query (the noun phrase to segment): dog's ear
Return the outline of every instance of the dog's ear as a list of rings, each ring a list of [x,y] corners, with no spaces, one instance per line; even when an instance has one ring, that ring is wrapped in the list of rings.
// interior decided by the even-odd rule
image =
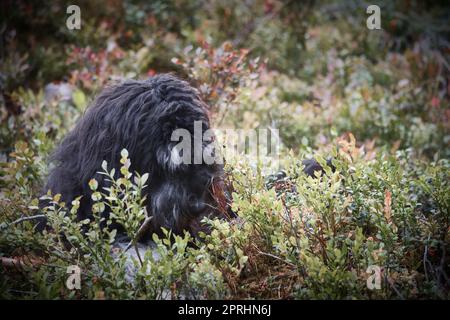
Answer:
[[[303,171],[306,175],[313,177],[313,178],[316,177],[315,173],[316,171],[321,173],[321,174],[325,173],[325,171],[321,165],[314,159],[307,159],[302,161],[302,163],[305,167]],[[335,169],[335,168],[332,163],[332,159],[327,159],[326,164],[331,168],[334,173]]]

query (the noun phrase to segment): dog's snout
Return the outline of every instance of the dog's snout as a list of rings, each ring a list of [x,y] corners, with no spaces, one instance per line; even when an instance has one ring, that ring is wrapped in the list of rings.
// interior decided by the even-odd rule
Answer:
[[[203,199],[199,198],[194,195],[190,195],[188,199],[189,207],[191,212],[195,213],[201,212],[205,209],[206,205]]]

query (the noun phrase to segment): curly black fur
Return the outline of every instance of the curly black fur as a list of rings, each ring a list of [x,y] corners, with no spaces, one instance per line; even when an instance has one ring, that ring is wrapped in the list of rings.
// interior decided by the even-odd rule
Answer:
[[[152,216],[152,232],[157,232],[162,226],[177,233],[187,230],[195,234],[200,228],[199,220],[204,216],[221,214],[212,191],[213,186],[224,187],[221,178],[223,174],[222,166],[217,164],[183,164],[176,166],[171,162],[171,151],[176,142],[170,141],[173,130],[181,128],[187,129],[193,136],[194,121],[201,121],[203,132],[211,127],[206,106],[201,100],[196,90],[187,83],[171,75],[164,74],[155,76],[144,81],[131,80],[105,89],[97,98],[78,122],[76,126],[63,140],[50,159],[55,165],[49,175],[45,190],[51,190],[52,194],[61,193],[63,202],[69,203],[82,194],[81,205],[77,215],[79,219],[91,218],[91,191],[87,183],[94,177],[99,183],[99,190],[109,186],[104,176],[99,174],[102,161],[106,159],[109,168],[120,168],[120,152],[124,147],[128,150],[131,163],[130,172],[149,173],[148,186],[144,189],[147,194],[147,213]]]

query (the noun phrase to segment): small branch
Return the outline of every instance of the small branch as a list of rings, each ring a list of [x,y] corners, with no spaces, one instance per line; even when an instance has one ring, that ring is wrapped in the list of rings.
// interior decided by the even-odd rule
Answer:
[[[264,255],[278,260],[283,262],[293,267],[297,268],[298,267],[294,264],[279,257],[275,255],[268,253],[260,251],[254,244],[253,246],[258,252],[258,254]]]
[[[125,253],[127,251],[136,243],[142,238],[145,232],[149,230],[151,225],[150,226],[151,219],[154,217],[150,216],[150,217],[147,216],[143,223],[138,230],[135,236],[130,242],[125,249]]]
[[[140,263],[141,267],[143,267],[143,262],[139,252],[139,249],[136,241],[134,246],[136,254]]]
[[[430,239],[430,236],[428,236],[427,244],[425,245],[423,257],[423,265],[425,276],[427,281],[429,281],[429,278],[427,270],[427,263],[428,247],[428,243]]]
[[[26,257],[28,261],[26,263],[25,261],[25,257],[18,257],[14,258],[4,257],[0,257],[0,265],[6,268],[13,268],[22,269],[27,266],[31,266],[34,267],[43,264],[43,261]]]
[[[26,221],[39,219],[46,218],[46,215],[42,214],[38,214],[40,215],[29,216],[23,217],[16,220],[10,223],[3,226],[2,225],[2,229],[11,226],[9,225],[14,225],[19,224]]]
[[[400,299],[405,300],[404,296],[402,295],[396,287],[393,280],[388,277],[386,277],[387,282],[388,282],[391,287],[400,298]]]

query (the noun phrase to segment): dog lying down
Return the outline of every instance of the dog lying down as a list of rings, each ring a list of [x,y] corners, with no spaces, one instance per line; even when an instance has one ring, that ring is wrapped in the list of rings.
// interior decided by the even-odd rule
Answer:
[[[95,178],[98,183],[98,190],[109,187],[109,182],[98,171],[105,159],[110,168],[120,169],[120,151],[125,148],[128,152],[131,163],[130,172],[149,173],[148,185],[144,190],[147,200],[146,207],[148,215],[152,217],[150,225],[145,236],[141,239],[144,244],[150,238],[152,233],[160,233],[162,226],[177,235],[186,230],[195,236],[200,231],[207,231],[200,221],[205,217],[236,218],[230,207],[231,198],[230,193],[224,182],[223,165],[218,163],[195,163],[194,159],[179,163],[173,161],[173,149],[178,142],[171,139],[173,131],[181,129],[193,136],[195,123],[201,123],[202,134],[211,128],[207,105],[202,101],[197,90],[192,87],[186,82],[168,74],[161,74],[142,81],[130,80],[104,89],[79,120],[74,129],[67,134],[50,158],[54,167],[50,171],[44,193],[51,189],[52,194],[61,194],[61,200],[69,205],[77,196],[82,196],[77,216],[79,220],[92,218],[91,210],[93,203],[91,199],[92,192],[89,187],[89,180]],[[313,177],[315,170],[323,170],[315,160],[305,160],[305,172]],[[119,234],[124,232],[120,225],[112,224]],[[208,142],[202,141],[201,150],[208,148]],[[45,228],[45,221],[40,221],[38,229]],[[110,213],[107,208],[101,215],[108,217]],[[118,247],[123,248],[123,243],[119,242]],[[140,248],[145,251],[146,247],[142,244]]]

